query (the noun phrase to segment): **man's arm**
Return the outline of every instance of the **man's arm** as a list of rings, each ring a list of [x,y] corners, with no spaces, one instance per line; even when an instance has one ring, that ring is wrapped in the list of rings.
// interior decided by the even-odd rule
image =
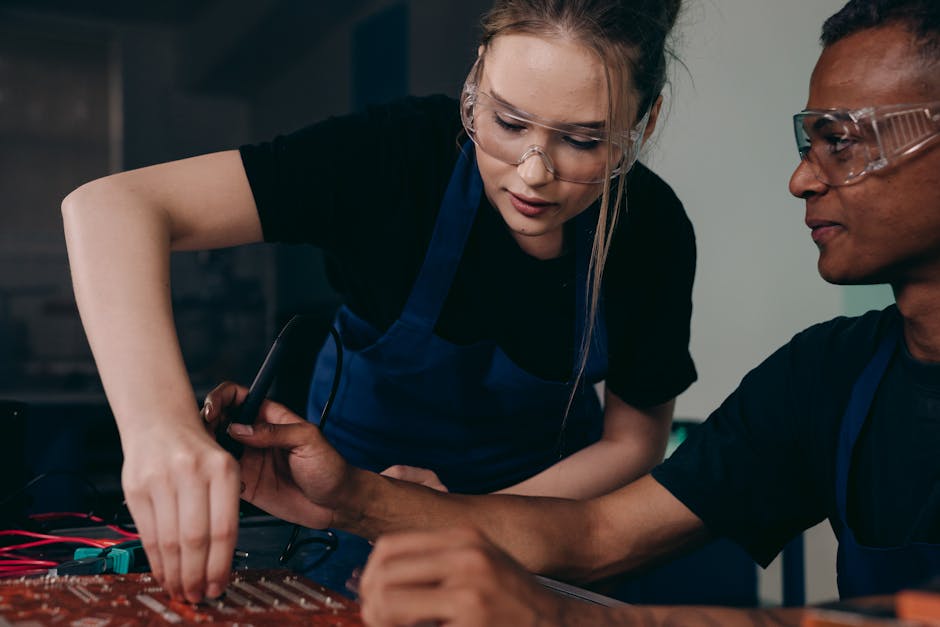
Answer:
[[[433,532],[413,532],[384,536],[378,541],[363,575],[359,590],[363,617],[367,624],[377,626],[410,624],[473,625],[527,625],[576,627],[582,625],[640,625],[644,626],[719,625],[726,627],[764,627],[799,624],[803,611],[790,609],[752,610],[711,607],[655,607],[633,606],[606,607],[564,597],[542,586],[528,573],[474,529],[464,528]]]
[[[701,543],[708,537],[703,522],[649,475],[606,496],[586,501],[507,495],[452,495],[354,469],[350,488],[335,511],[333,525],[370,538],[395,531],[442,529],[471,524],[531,571],[558,577],[570,581],[584,582],[603,578],[648,564],[675,552]]]
[[[325,523],[371,538],[393,531],[448,528],[470,525],[479,529],[530,570],[579,581],[601,578],[650,562],[656,558],[705,540],[706,532],[702,521],[649,475],[608,495],[585,501],[510,495],[460,495],[448,494],[350,467],[324,439],[316,427],[275,402],[262,404],[261,417],[254,427],[233,424],[229,432],[249,449],[242,461],[243,498],[275,515],[304,524],[321,526]],[[226,383],[211,394],[207,420],[216,419],[225,406],[242,402],[246,389]]]

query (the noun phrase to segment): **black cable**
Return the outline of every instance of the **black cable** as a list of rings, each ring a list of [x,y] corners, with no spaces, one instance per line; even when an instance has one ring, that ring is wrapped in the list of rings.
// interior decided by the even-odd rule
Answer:
[[[328,529],[322,532],[326,534],[325,538],[312,537],[297,541],[299,535],[304,527],[294,524],[291,534],[279,558],[279,562],[283,564],[289,561],[300,548],[308,544],[324,544],[325,552],[312,562],[304,565],[303,570],[308,570],[317,566],[329,557],[338,547],[339,539],[334,532]],[[342,341],[336,328],[331,325],[329,332],[335,344],[337,357],[330,392],[322,411],[318,425],[320,432],[324,431],[327,419],[338,389],[342,371],[343,357]]]
[[[314,560],[303,565],[303,570],[308,570],[315,567],[321,563],[337,550],[339,542],[339,538],[331,529],[321,530],[317,530],[323,536],[312,536],[298,540],[299,535],[304,528],[299,525],[294,525],[290,537],[281,554],[278,561],[282,564],[289,562],[298,552],[302,547],[313,544],[318,544],[324,546],[324,552]]]
[[[338,332],[335,327],[331,326],[329,330],[331,336],[335,344],[337,357],[330,393],[321,413],[319,424],[320,431],[323,432],[329,412],[331,408],[338,390],[342,370],[343,360],[343,355],[342,342]]]

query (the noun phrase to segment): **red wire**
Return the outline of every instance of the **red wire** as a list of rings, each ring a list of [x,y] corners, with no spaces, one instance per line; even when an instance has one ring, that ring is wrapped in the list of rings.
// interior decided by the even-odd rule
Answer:
[[[74,512],[48,512],[29,515],[29,518],[36,520],[45,520],[59,518],[68,518],[70,517],[87,519],[96,522],[105,522],[101,518],[88,513]]]
[[[45,534],[20,530],[0,530],[0,536],[18,536],[34,538],[51,541],[50,543],[54,542],[84,544],[98,548],[105,548],[121,542],[120,540],[108,539],[95,539],[73,536],[61,536]],[[9,545],[0,549],[6,551],[23,547],[20,545]]]
[[[30,515],[30,518],[36,520],[50,520],[60,518],[79,518],[88,520],[99,523],[104,523],[103,519],[88,513],[72,512],[50,512]],[[127,531],[117,525],[111,524],[105,524],[108,528],[127,538],[134,539],[139,538],[139,534]]]
[[[3,560],[0,564],[0,569],[10,569],[14,567],[18,567],[27,565],[32,566],[53,566],[57,565],[57,562],[49,560],[19,559],[11,559],[7,560]]]
[[[10,536],[35,539],[34,540],[0,547],[0,577],[6,577],[22,575],[43,574],[45,569],[57,566],[58,562],[45,559],[33,559],[27,556],[18,555],[13,552],[54,544],[80,544],[102,549],[130,539],[137,539],[140,535],[125,530],[116,525],[106,524],[108,528],[120,535],[120,539],[101,538],[97,539],[77,536],[68,536],[40,533],[22,530],[0,530],[0,536]],[[30,515],[30,519],[42,521],[66,518],[78,518],[97,523],[105,523],[100,517],[85,513],[69,512],[51,512]]]

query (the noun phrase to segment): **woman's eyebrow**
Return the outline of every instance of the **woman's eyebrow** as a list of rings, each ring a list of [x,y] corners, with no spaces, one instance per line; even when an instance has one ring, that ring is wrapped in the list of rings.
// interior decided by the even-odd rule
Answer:
[[[529,113],[513,105],[491,88],[488,93],[491,98],[515,112],[547,122],[552,122],[560,125],[569,126],[575,126],[593,129],[602,129],[606,127],[606,121],[573,122],[550,120]]]

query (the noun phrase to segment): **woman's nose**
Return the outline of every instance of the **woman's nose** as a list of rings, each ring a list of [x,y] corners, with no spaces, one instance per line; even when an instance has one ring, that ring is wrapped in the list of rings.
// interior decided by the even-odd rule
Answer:
[[[538,147],[532,146],[527,150],[517,168],[517,172],[524,182],[531,187],[536,187],[547,184],[555,179],[553,171],[554,167],[548,155]]]

